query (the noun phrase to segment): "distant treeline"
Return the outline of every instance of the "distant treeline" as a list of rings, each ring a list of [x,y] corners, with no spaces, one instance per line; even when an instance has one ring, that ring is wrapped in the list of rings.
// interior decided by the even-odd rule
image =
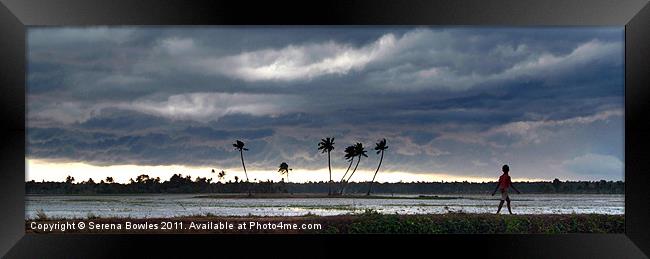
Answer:
[[[150,178],[144,174],[127,184],[113,183],[110,177],[98,183],[91,179],[80,183],[74,183],[74,179],[70,177],[64,182],[38,182],[32,181],[26,182],[26,194],[123,194],[146,193],[245,193],[249,190],[253,193],[328,193],[328,182],[289,183],[285,182],[262,181],[258,182],[230,181],[223,183],[200,177],[193,180],[190,176],[176,174],[166,181],[162,181],[158,178]],[[478,183],[463,181],[465,182],[417,182],[375,183],[373,187],[373,193],[394,194],[489,194],[496,188],[496,182],[486,182]],[[624,181],[562,181],[555,179],[554,181],[526,182],[514,182],[515,186],[523,193],[530,194],[550,194],[554,193],[567,194],[624,194]],[[367,192],[370,182],[350,182],[344,193],[363,193]],[[340,188],[340,183],[333,183],[334,188]]]

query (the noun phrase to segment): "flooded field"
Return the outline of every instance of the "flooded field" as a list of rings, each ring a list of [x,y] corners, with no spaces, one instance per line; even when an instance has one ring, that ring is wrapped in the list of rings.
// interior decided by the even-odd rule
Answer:
[[[360,213],[368,209],[387,214],[437,214],[451,212],[482,213],[495,213],[499,201],[497,196],[481,195],[438,195],[432,198],[423,198],[416,195],[407,195],[366,198],[360,197],[338,198],[256,198],[204,197],[200,194],[144,194],[140,195],[80,195],[52,196],[26,195],[25,219],[36,219],[39,213],[51,218],[125,217],[136,218],[151,218],[202,215],[229,216],[299,216],[307,214],[324,215],[336,215]],[[569,214],[573,213],[624,214],[624,195],[551,195],[531,194],[529,195],[512,195],[512,208],[514,214]],[[504,205],[503,212],[508,213]]]

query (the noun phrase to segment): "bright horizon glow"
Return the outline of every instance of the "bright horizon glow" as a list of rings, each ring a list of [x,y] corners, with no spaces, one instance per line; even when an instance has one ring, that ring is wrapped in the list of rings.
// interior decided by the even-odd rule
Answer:
[[[191,175],[193,181],[198,177],[212,178],[215,183],[217,179],[216,174],[211,173],[212,167],[197,167],[181,165],[161,166],[120,165],[100,166],[77,162],[58,162],[35,159],[26,159],[26,181],[46,181],[63,182],[68,175],[74,177],[76,182],[86,181],[90,177],[97,183],[109,176],[114,178],[116,183],[128,183],[131,178],[135,179],[138,175],[145,174],[153,178],[160,177],[161,181],[167,181],[172,175],[180,173],[184,176]],[[475,182],[485,182],[496,181],[499,175],[495,169],[495,176],[490,178],[470,175],[464,176],[458,176],[442,173],[415,173],[392,171],[384,171],[380,169],[374,182],[415,182],[419,181],[432,182],[460,182],[464,181]],[[299,183],[325,181],[329,180],[329,173],[327,168],[317,170],[293,169],[289,176],[289,181]],[[249,181],[262,181],[271,180],[276,182],[284,178],[276,170],[271,169],[267,170],[248,170]],[[362,170],[358,169],[351,180],[353,182],[361,182],[370,181],[375,170]],[[241,168],[224,169],[227,174],[223,182],[234,181],[235,176],[244,181],[246,176]],[[332,168],[332,177],[334,181],[339,181],[346,168]],[[514,181],[549,181],[553,179],[529,178],[518,178],[515,173],[512,177]],[[222,170],[214,168],[217,173]]]

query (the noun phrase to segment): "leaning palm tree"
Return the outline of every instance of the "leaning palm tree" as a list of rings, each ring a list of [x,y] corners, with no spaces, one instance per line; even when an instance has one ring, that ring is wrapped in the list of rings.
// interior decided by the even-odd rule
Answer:
[[[233,144],[233,147],[239,151],[243,169],[245,173],[247,183],[249,182],[249,178],[248,178],[243,155],[243,151],[248,151],[248,149],[244,147],[245,145],[245,143],[239,140],[235,140],[237,141]],[[248,186],[248,194],[250,197],[251,193],[250,186]]]
[[[354,156],[358,157],[357,160],[355,167],[350,175],[346,181],[346,182],[344,186],[341,190],[341,195],[342,195],[350,180],[353,175],[356,171],[358,167],[360,161],[363,156],[368,157],[366,153],[367,153],[362,143],[356,143],[354,146]]]
[[[279,167],[278,173],[279,171],[281,174],[282,175],[286,174],[287,176],[287,182],[289,182],[289,171],[291,171],[291,170],[286,162],[282,162]]]
[[[385,138],[376,143],[375,149],[377,154],[381,154],[378,166],[370,183],[368,191],[366,195],[370,195],[372,187],[373,184],[376,176],[381,166],[383,159],[384,155],[384,151],[389,147],[386,144],[386,140]]]
[[[330,154],[333,149],[334,151],[334,137],[330,138],[331,137],[328,137],[320,140],[322,141],[318,143],[318,151],[319,149],[323,153],[327,152],[328,158],[329,179],[328,190],[328,195],[332,195],[332,177],[331,162],[331,158]]]
[[[346,153],[345,154],[344,158],[350,162],[348,167],[343,176],[340,182],[341,188],[341,190],[345,181],[345,178],[350,169],[355,157],[356,157],[355,151],[355,146],[353,145],[350,146],[346,147],[344,151]]]

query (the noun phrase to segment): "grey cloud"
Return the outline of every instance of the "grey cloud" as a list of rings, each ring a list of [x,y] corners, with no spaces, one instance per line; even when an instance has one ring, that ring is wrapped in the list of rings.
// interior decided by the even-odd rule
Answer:
[[[623,171],[623,161],[616,157],[607,155],[589,153],[563,162],[563,166],[569,170],[578,174],[585,175],[594,175],[603,177],[611,177]]]
[[[209,166],[238,166],[239,161],[230,143],[236,139],[243,139],[251,149],[246,155],[252,168],[267,169],[284,160],[297,168],[321,169],[323,156],[316,151],[316,141],[325,136],[336,136],[335,167],[346,167],[342,152],[345,146],[361,140],[370,150],[378,139],[386,137],[390,146],[385,165],[387,170],[420,173],[442,172],[470,175],[492,175],[491,169],[502,163],[513,163],[519,174],[531,178],[544,177],[542,166],[567,177],[577,177],[575,172],[559,164],[592,151],[617,157],[621,152],[623,96],[623,30],[619,28],[542,28],[356,27],[276,28],[230,27],[154,28],[124,27],[120,28],[31,28],[28,37],[28,157],[100,164],[179,164]],[[376,166],[378,157],[372,156],[362,163],[363,168]]]

